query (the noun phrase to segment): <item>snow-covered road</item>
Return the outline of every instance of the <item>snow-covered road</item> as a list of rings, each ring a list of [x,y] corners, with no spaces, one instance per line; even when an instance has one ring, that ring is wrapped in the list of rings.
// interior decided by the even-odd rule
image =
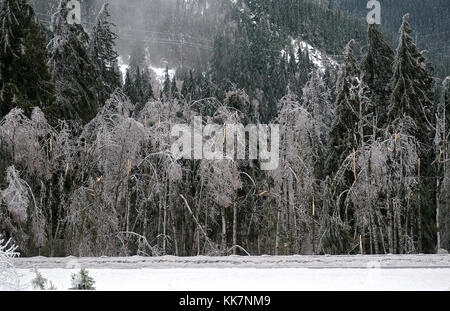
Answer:
[[[25,289],[31,289],[30,282],[35,275],[30,269],[36,266],[44,277],[52,281],[59,290],[67,290],[70,286],[70,275],[82,267],[87,269],[96,282],[96,290],[174,290],[185,291],[208,290],[236,290],[240,291],[255,290],[415,290],[433,290],[450,291],[450,255],[388,255],[383,256],[271,256],[249,257],[232,256],[228,257],[195,257],[183,258],[167,256],[163,257],[93,258],[77,258],[73,257],[61,258],[19,258],[14,261],[21,276],[21,282]]]

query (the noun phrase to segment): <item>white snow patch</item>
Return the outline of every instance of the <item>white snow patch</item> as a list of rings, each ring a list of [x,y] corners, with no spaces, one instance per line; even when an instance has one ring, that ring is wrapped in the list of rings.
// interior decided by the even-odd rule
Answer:
[[[70,286],[70,276],[82,267],[87,269],[96,282],[95,286],[97,290],[177,290],[181,291],[204,290],[356,290],[430,290],[450,291],[450,258],[449,254],[437,255],[420,255],[313,256],[278,256],[178,257],[173,256],[151,257],[134,256],[130,257],[118,257],[78,258],[74,257],[58,258],[35,257],[31,258],[15,258],[13,262],[21,276],[21,284],[30,289],[34,274],[30,269],[34,267],[38,268],[42,275],[56,285],[59,290],[67,290]]]
[[[147,63],[150,64],[148,67],[149,71],[154,73],[153,77],[156,81],[162,85],[165,79],[165,72],[166,68],[164,67],[158,67],[151,65],[151,64],[149,60],[146,58]],[[119,55],[118,62],[119,68],[122,74],[123,78],[124,82],[125,81],[126,73],[129,67],[129,65],[125,62],[123,57]],[[170,69],[169,67],[169,75],[170,79],[173,79],[175,75],[176,71],[175,69]]]
[[[155,73],[156,77],[156,80],[162,85],[164,82],[165,78],[165,74],[166,68],[162,67],[155,67],[151,65],[147,68]],[[168,71],[170,79],[172,80],[174,77],[176,72],[175,69],[169,69]]]
[[[291,43],[294,49],[294,53],[297,63],[299,62],[298,53],[299,49],[304,52],[307,51],[311,62],[323,73],[325,72],[326,63],[334,67],[339,65],[337,62],[327,55],[306,42],[294,39],[291,39]],[[290,56],[284,49],[280,52],[283,56],[286,55],[289,62]]]
[[[119,56],[118,58],[118,62],[119,68],[122,74],[123,81],[125,81],[126,73],[129,67],[123,60],[122,56]]]
[[[261,291],[279,290],[290,291],[304,290],[308,291],[321,290],[331,291],[340,290],[395,290],[408,290],[412,291],[421,290],[433,290],[443,291],[450,290],[450,269],[301,269],[237,269],[229,268],[223,269],[207,268],[200,269],[88,269],[89,273],[95,280],[95,289],[100,290],[124,291],[137,290],[199,291],[223,290],[228,291]],[[43,269],[39,270],[43,276],[54,283],[58,290],[66,290],[71,286],[70,279],[71,274],[77,271],[73,269],[60,269]],[[18,270],[22,277],[22,284],[32,290],[30,283],[34,276],[33,272],[29,270]]]

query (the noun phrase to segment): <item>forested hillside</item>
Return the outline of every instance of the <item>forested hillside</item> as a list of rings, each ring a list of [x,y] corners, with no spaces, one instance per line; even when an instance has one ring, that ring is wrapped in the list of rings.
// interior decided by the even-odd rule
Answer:
[[[382,25],[396,35],[401,24],[401,18],[406,12],[410,14],[410,22],[414,32],[413,38],[421,49],[425,49],[429,51],[428,58],[432,65],[433,71],[433,75],[443,78],[448,74],[450,66],[450,18],[450,7],[447,0],[426,0],[422,1],[408,0],[403,1],[387,0],[380,0],[382,11]],[[341,9],[356,15],[364,17],[368,11],[366,7],[367,2],[359,0],[340,0],[334,2],[334,6]]]
[[[367,25],[365,4],[341,1],[285,0],[232,0],[108,1],[81,1],[82,24],[69,24],[68,0],[0,0],[0,234],[14,240],[23,256],[81,256],[240,255],[435,253],[450,248],[450,133],[450,72],[446,56],[446,36],[448,19],[441,25],[434,21],[450,8],[446,1],[433,1],[433,9],[427,1],[402,1],[403,5],[382,4],[382,25]],[[196,128],[198,121],[201,116],[201,125],[280,125],[279,163],[275,170],[264,170],[264,159],[240,159],[237,154],[221,160],[178,158],[173,151],[172,129],[181,124]],[[220,129],[217,149],[235,141]],[[244,139],[249,154],[250,137]],[[428,47],[434,54],[421,51]]]

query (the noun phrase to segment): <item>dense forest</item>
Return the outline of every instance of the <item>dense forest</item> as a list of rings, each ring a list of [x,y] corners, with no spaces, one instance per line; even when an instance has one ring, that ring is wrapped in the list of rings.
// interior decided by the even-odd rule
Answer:
[[[240,255],[433,253],[450,248],[450,76],[448,1],[382,1],[382,25],[366,24],[366,1],[260,0],[183,0],[81,1],[82,24],[69,24],[67,0],[0,0],[0,235],[14,240],[23,256],[81,256]],[[280,128],[280,160],[277,170],[263,170],[261,160],[226,159],[222,160],[179,159],[170,152],[173,139],[170,134],[176,124],[194,125],[196,116],[202,116],[202,124],[278,124]],[[155,74],[154,67],[166,68],[161,79]],[[224,135],[221,143],[225,147],[228,138]]]

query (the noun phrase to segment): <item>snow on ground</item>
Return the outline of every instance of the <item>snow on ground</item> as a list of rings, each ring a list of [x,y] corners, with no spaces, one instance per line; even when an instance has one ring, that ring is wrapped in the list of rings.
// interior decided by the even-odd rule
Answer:
[[[338,63],[323,53],[306,42],[302,41],[293,43],[298,46],[303,52],[308,51],[311,62],[316,66],[323,71],[325,70],[325,63],[327,62],[331,64],[332,66],[336,66],[339,64]]]
[[[88,269],[89,274],[96,280],[96,290],[177,290],[181,291],[212,290],[236,290],[240,291],[255,290],[396,290],[431,290],[450,291],[450,255],[377,255],[373,256],[261,256],[247,257],[240,256],[218,257],[175,257],[171,256],[155,257],[144,257],[136,256],[124,258],[77,258],[73,257],[61,258],[46,258],[42,257],[13,259],[21,277],[21,283],[25,289],[31,289],[30,283],[34,276],[32,268],[37,267],[44,277],[52,281],[59,290],[67,290],[70,286],[70,275],[82,267]]]
[[[185,291],[231,290],[238,291],[271,290],[277,291],[314,290],[436,290],[442,291],[450,290],[450,269],[308,269],[304,268],[298,269],[285,268],[269,269],[243,269],[233,268],[219,269],[215,268],[195,269],[93,269],[88,272],[96,282],[95,286],[97,290],[140,290]],[[43,269],[39,270],[44,277],[52,281],[58,290],[65,290],[71,287],[70,278],[71,274],[77,271],[73,269],[59,269]],[[31,290],[30,283],[34,276],[30,270],[18,270],[22,276],[21,283],[27,290]]]
[[[294,53],[297,64],[299,60],[298,57],[298,51],[300,48],[303,53],[307,51],[311,62],[324,73],[325,71],[325,67],[327,64],[333,66],[333,67],[338,66],[337,62],[327,55],[304,41],[300,41],[292,38],[291,43],[294,49]],[[281,54],[285,55],[286,51],[282,49]],[[289,62],[289,53],[287,56]]]

